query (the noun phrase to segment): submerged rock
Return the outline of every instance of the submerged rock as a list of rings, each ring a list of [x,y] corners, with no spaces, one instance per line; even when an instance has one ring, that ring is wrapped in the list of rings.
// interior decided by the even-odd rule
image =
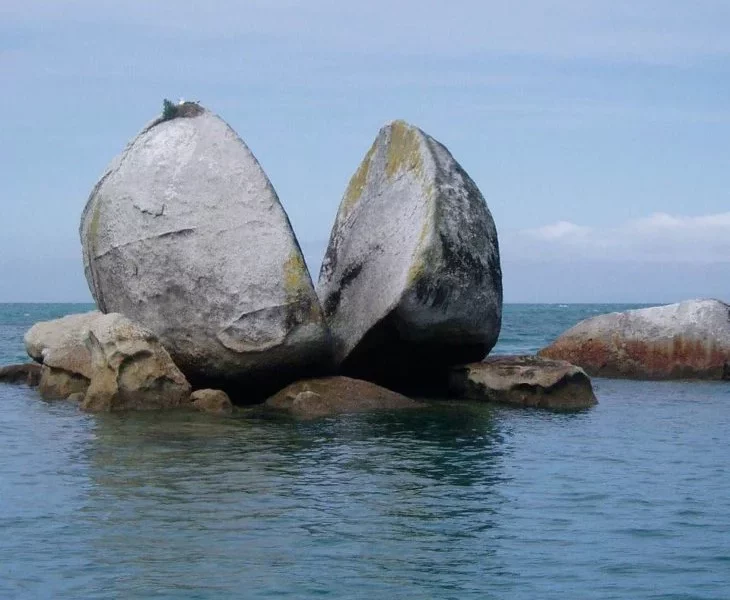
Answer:
[[[453,369],[451,375],[451,385],[453,393],[467,398],[528,407],[545,408],[560,410],[572,410],[590,407],[597,403],[590,379],[582,369],[562,360],[552,360],[531,356],[496,356],[487,358],[484,362],[471,364]]]
[[[220,390],[206,389],[194,391],[190,398],[192,407],[200,411],[215,414],[231,414],[233,410],[233,405],[228,395],[224,392]]]
[[[301,381],[290,385],[266,401],[265,406],[284,411],[301,418],[315,418],[335,414],[388,410],[422,408],[424,404],[369,382],[345,377],[327,377]]]
[[[424,377],[447,373],[440,367],[482,359],[496,343],[501,323],[502,299],[501,271],[496,228],[485,201],[478,188],[445,147],[419,129],[399,120],[383,127],[351,181],[340,205],[319,278],[318,291],[333,335],[336,361],[348,373],[387,383],[405,381],[426,383]]]
[[[142,410],[180,407],[188,403],[190,398],[190,385],[155,336],[120,314],[111,314],[100,317],[90,328],[86,343],[91,353],[92,377],[81,406],[86,411]]]
[[[80,230],[86,276],[94,298],[102,312],[120,312],[154,332],[185,374],[199,384],[209,381],[257,383],[286,380],[328,362],[330,338],[300,249],[285,212],[267,176],[247,146],[223,120],[193,102],[176,108],[175,119],[158,119],[145,128],[110,165],[93,190],[83,214]]]
[[[40,381],[41,366],[33,363],[27,364],[20,364],[0,366],[0,382],[14,384],[24,384],[32,387],[36,387]]]
[[[730,379],[730,306],[720,301],[708,299],[687,301],[675,304],[601,315],[584,320],[563,334],[553,343],[539,352],[540,356],[567,360],[581,367],[594,376],[647,379]]]

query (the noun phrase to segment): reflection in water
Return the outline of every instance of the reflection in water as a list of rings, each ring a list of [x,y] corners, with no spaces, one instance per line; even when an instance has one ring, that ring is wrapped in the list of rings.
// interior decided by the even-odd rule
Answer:
[[[724,384],[649,383],[595,380],[600,405],[587,412],[571,415],[463,404],[402,413],[348,416],[301,423],[246,411],[233,418],[218,418],[195,413],[84,415],[68,403],[40,403],[34,393],[20,387],[0,386],[0,440],[0,598],[307,598],[324,595],[341,598],[493,598],[513,600],[607,598],[724,598],[730,583],[728,540],[730,536],[730,480],[727,469],[730,389]]]
[[[193,414],[101,416],[96,423],[94,441],[89,447],[90,475],[94,483],[85,512],[88,520],[94,522],[91,545],[108,585],[119,592],[147,587],[162,578],[169,583],[170,566],[181,571],[175,574],[175,590],[229,590],[243,580],[282,593],[293,588],[312,591],[331,589],[331,578],[348,582],[364,592],[389,589],[397,580],[430,590],[451,586],[455,575],[473,576],[475,571],[503,571],[488,540],[501,499],[496,487],[500,482],[501,438],[489,408],[435,407],[431,410],[392,414],[360,415],[309,422],[280,421],[257,418],[220,419]]]

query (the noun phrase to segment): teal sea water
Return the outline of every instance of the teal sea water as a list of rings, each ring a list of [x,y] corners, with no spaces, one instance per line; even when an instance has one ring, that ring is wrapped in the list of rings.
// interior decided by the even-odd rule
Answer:
[[[649,383],[598,379],[594,381],[600,405],[586,412],[570,415],[476,405],[440,406],[419,413],[346,416],[304,423],[247,417],[222,418],[187,414],[85,415],[67,403],[44,403],[25,387],[0,386],[0,598],[343,598],[626,599],[725,600],[730,597],[730,385],[719,383]],[[499,353],[532,352],[587,315],[628,308],[616,305],[507,305]],[[0,364],[24,360],[22,334],[34,322],[87,308],[79,305],[0,305]]]

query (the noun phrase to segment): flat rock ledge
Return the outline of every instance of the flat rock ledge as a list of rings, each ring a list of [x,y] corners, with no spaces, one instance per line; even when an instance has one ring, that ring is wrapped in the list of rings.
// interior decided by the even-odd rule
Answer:
[[[451,373],[451,387],[452,393],[471,400],[480,400],[510,405],[558,410],[577,410],[591,407],[597,403],[590,379],[582,369],[566,361],[546,359],[534,356],[496,356],[488,358],[483,362],[470,364],[454,368]]]
[[[298,418],[311,419],[337,414],[403,409],[416,409],[425,406],[422,402],[417,401],[369,382],[342,376],[337,376],[300,381],[290,385],[264,402],[266,407],[286,412]]]
[[[36,387],[40,381],[41,369],[41,365],[31,363],[25,364],[17,364],[4,366],[0,366],[0,382],[12,384],[24,384],[30,387]]]

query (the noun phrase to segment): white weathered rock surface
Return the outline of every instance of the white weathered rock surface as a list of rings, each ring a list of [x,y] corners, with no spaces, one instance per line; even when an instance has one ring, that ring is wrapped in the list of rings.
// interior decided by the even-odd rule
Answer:
[[[421,377],[431,364],[468,362],[482,359],[497,341],[501,325],[502,295],[501,271],[496,228],[485,201],[478,188],[445,147],[419,129],[399,120],[383,127],[351,181],[339,209],[319,277],[318,290],[334,338],[336,361],[360,376],[399,371],[399,377]]]
[[[718,300],[704,299],[686,301],[675,304],[601,315],[584,320],[563,334],[549,346],[539,352],[542,357],[566,360],[582,367],[591,375],[645,379],[730,379],[730,306]]]
[[[171,408],[187,405],[190,399],[190,385],[155,336],[120,314],[108,314],[97,319],[88,332],[87,345],[91,354],[92,374],[90,384],[81,405],[84,410],[91,411],[140,410]]]
[[[287,217],[268,178],[247,146],[222,119],[190,102],[178,108],[180,117],[156,121],[147,126],[109,166],[92,192],[82,217],[80,230],[86,275],[94,298],[102,312],[120,312],[154,332],[184,372],[197,380],[228,380],[255,379],[275,373],[278,378],[326,360],[329,349],[328,334],[307,268]]]

